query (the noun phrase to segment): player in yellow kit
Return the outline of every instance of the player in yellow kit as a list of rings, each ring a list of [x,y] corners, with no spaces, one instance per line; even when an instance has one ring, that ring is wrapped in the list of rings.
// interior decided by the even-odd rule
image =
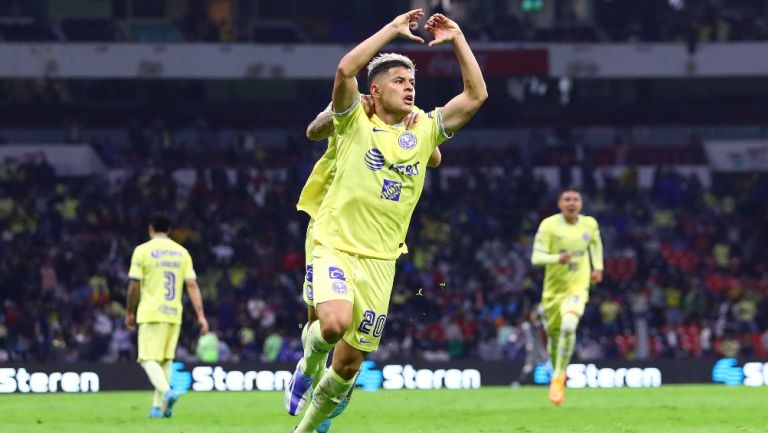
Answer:
[[[130,282],[128,289],[125,325],[132,330],[138,325],[138,361],[145,370],[155,390],[152,408],[149,416],[152,418],[171,417],[178,396],[169,386],[172,361],[174,357],[179,334],[182,315],[182,290],[186,282],[187,293],[195,311],[202,335],[208,332],[208,324],[204,314],[202,300],[191,257],[186,249],[168,237],[170,230],[170,220],[166,215],[154,214],[151,219],[148,230],[151,240],[136,247],[133,253],[129,273]]]
[[[296,208],[310,215],[306,233],[305,248],[305,261],[306,273],[303,288],[303,298],[307,306],[307,322],[302,331],[302,347],[306,342],[306,333],[311,325],[317,318],[314,306],[312,289],[313,281],[312,250],[313,244],[313,224],[323,199],[330,186],[335,171],[336,147],[336,140],[331,103],[325,110],[319,113],[313,121],[308,125],[306,135],[309,140],[315,141],[328,140],[327,149],[314,166],[302,191]],[[319,433],[326,433],[330,428],[331,418],[339,415],[346,407],[349,400],[349,395],[336,409],[328,419],[315,429]],[[370,95],[360,95],[367,116],[372,115],[375,102]],[[407,131],[419,120],[419,110],[414,110],[405,117],[404,126]],[[427,164],[428,167],[438,167],[441,162],[441,154],[439,149],[435,148]],[[286,392],[286,409],[290,411],[290,392]],[[314,386],[322,376],[318,374],[315,378]]]
[[[322,362],[329,351],[334,348],[332,364],[314,389],[312,402],[294,432],[311,433],[330,414],[349,392],[366,353],[377,349],[384,329],[397,258],[403,245],[410,220],[423,188],[427,162],[433,150],[467,122],[487,99],[487,93],[480,69],[458,25],[443,15],[436,14],[429,18],[425,27],[436,39],[429,44],[450,43],[458,59],[465,88],[443,107],[433,110],[409,132],[400,123],[415,108],[415,67],[409,58],[396,54],[384,54],[374,57],[382,47],[398,36],[423,41],[411,33],[415,21],[424,15],[420,8],[399,16],[347,54],[337,68],[333,93],[334,124],[337,137],[336,174],[321,205],[314,225],[313,270],[313,297],[318,319],[308,329],[304,356],[299,362],[289,385],[291,396],[289,413],[298,414],[312,388],[313,378],[322,371]],[[374,115],[367,117],[361,104],[356,75],[368,63],[368,88],[374,100]]]
[[[545,266],[544,287],[542,297],[542,304],[548,341],[548,352],[554,364],[554,372],[550,385],[549,399],[556,405],[561,405],[564,399],[565,379],[565,371],[573,353],[576,329],[587,302],[590,283],[596,284],[602,281],[603,271],[603,251],[598,224],[594,217],[580,215],[583,206],[581,193],[575,189],[567,189],[562,191],[558,199],[558,206],[561,212],[545,219],[541,222],[535,237],[531,261],[534,266]]]
[[[317,318],[312,297],[312,269],[313,225],[321,204],[329,188],[335,172],[336,158],[336,140],[331,103],[325,110],[319,113],[313,121],[307,127],[306,135],[309,140],[316,141],[328,140],[327,149],[314,166],[301,192],[297,205],[297,209],[306,213],[310,218],[307,228],[305,244],[306,274],[303,290],[303,297],[308,309],[308,319],[307,326],[311,325]],[[427,167],[436,168],[441,164],[441,154],[439,148],[435,148],[427,163]],[[416,109],[407,115],[403,125],[408,131],[418,120],[420,110]],[[360,95],[367,115],[373,114],[374,101],[370,95]],[[306,325],[303,329],[307,329]]]

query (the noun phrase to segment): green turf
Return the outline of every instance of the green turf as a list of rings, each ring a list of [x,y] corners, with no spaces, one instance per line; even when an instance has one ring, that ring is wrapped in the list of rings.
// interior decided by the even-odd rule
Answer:
[[[675,433],[768,432],[768,389],[704,385],[700,386],[666,386],[656,389],[603,389],[567,390],[564,407],[553,408],[547,400],[545,387],[502,388],[496,387],[462,391],[381,391],[370,393],[358,390],[346,412],[336,420],[332,431],[338,433],[409,433],[432,432],[450,433],[491,432],[532,433],[538,432]],[[150,401],[149,392],[121,392],[123,393],[24,395],[0,396],[0,432],[18,433],[33,432],[60,433],[144,432],[191,433],[288,433],[298,420],[284,413],[281,392],[223,393],[189,393],[182,396],[172,420],[146,420]]]

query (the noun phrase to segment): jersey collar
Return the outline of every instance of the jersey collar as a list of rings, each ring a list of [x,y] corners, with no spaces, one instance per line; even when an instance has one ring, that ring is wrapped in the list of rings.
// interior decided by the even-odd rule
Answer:
[[[581,214],[577,215],[577,219],[576,219],[575,223],[571,224],[566,220],[562,212],[559,214],[562,222],[569,225],[575,225],[579,224],[580,220],[581,220],[582,216]]]
[[[400,122],[396,124],[390,125],[386,123],[381,119],[374,113],[371,117],[371,121],[378,127],[385,128],[392,130],[400,130],[404,129],[404,122]]]

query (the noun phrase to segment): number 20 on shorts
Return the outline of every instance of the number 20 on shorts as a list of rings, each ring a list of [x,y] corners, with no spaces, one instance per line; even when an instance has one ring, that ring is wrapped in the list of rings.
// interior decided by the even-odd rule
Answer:
[[[364,313],[364,316],[358,328],[358,331],[365,334],[371,334],[371,326],[373,326],[373,331],[372,335],[377,338],[381,337],[386,321],[386,314],[384,314],[377,316],[375,312],[367,309]]]

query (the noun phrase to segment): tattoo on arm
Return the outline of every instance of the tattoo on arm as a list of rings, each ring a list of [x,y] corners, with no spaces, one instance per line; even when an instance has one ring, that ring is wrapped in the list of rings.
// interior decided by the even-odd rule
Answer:
[[[307,138],[313,141],[319,141],[327,138],[334,132],[333,115],[330,111],[324,111],[317,116],[310,124],[307,129]]]

